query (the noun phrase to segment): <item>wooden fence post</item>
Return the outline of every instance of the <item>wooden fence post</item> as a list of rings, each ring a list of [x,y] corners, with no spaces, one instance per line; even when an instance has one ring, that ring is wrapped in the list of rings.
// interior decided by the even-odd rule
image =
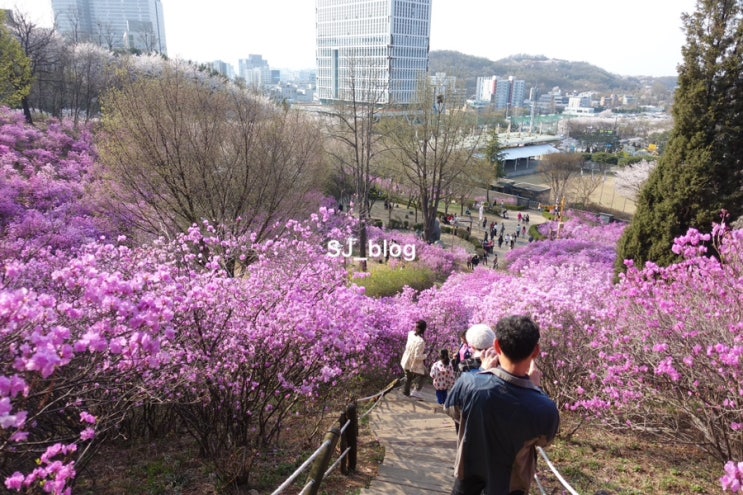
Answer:
[[[349,448],[348,459],[348,470],[355,473],[357,465],[358,445],[358,433],[359,429],[358,416],[358,411],[356,402],[355,401],[347,407],[346,414],[349,421],[349,426],[346,432],[348,437],[348,444]]]
[[[345,452],[348,447],[349,441],[348,443],[349,434],[350,422],[349,427],[341,434],[340,443],[340,449],[341,453]],[[344,456],[340,464],[340,472],[345,475],[349,474],[348,473],[348,456]],[[347,414],[346,411],[341,413],[339,420],[341,430],[348,420]]]
[[[318,457],[313,464],[309,474],[309,478],[312,482],[309,492],[310,495],[317,495],[319,491],[325,472],[330,464],[330,460],[340,437],[340,431],[336,427],[327,432],[322,442],[331,441],[327,447]]]

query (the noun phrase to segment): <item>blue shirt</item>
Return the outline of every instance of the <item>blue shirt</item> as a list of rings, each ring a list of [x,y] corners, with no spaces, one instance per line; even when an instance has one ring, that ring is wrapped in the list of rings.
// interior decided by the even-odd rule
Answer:
[[[511,375],[500,368],[473,373],[463,373],[452,388],[445,403],[447,414],[460,421],[455,473],[458,479],[476,478],[485,481],[487,495],[507,495],[513,488],[527,491],[536,466],[535,446],[546,446],[555,438],[559,425],[559,413],[554,402],[527,378],[521,378]]]

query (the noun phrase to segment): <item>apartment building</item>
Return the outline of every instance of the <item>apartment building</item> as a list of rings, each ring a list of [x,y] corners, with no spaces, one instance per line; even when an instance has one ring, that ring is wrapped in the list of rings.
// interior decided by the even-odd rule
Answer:
[[[507,77],[497,76],[490,76],[488,77],[478,77],[477,81],[476,98],[479,101],[489,103],[491,107],[497,110],[503,110],[509,113],[515,108],[523,108],[526,97],[526,85],[525,81],[516,79],[512,76]]]

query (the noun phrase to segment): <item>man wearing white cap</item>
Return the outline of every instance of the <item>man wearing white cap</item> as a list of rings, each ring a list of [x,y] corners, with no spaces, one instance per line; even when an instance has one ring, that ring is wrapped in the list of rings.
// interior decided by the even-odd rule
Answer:
[[[465,340],[472,350],[472,354],[469,358],[464,360],[459,363],[459,371],[464,372],[476,372],[481,369],[482,361],[481,356],[482,352],[493,347],[495,335],[491,327],[485,324],[475,324],[468,329],[465,334]]]

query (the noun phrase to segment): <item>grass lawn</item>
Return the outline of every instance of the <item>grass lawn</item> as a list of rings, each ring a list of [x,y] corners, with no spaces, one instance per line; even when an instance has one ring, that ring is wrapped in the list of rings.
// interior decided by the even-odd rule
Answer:
[[[654,443],[634,433],[614,432],[595,426],[583,424],[569,439],[566,434],[577,426],[578,417],[568,413],[561,413],[561,432],[554,444],[546,449],[547,455],[560,473],[578,493],[588,495],[641,495],[716,494],[722,492],[718,480],[723,475],[722,464],[712,460],[699,449],[687,445]],[[538,475],[548,493],[562,493],[561,486],[540,456],[538,466]],[[538,493],[536,487],[532,487],[532,493]]]

